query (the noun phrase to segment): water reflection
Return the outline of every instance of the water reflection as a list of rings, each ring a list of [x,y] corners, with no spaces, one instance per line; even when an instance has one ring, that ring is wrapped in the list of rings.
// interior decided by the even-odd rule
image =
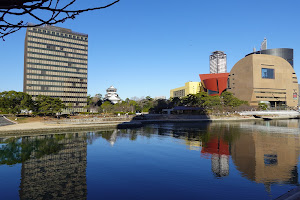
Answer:
[[[232,144],[232,158],[238,170],[242,172],[244,176],[258,183],[263,183],[267,185],[274,183],[298,184],[298,178],[297,167],[299,155],[299,150],[300,144],[298,135],[292,135],[284,133],[284,135],[278,134],[275,135],[271,134],[261,134],[261,132],[255,131],[251,134],[245,134],[237,139],[237,141]]]
[[[85,199],[87,194],[86,175],[86,166],[87,162],[86,158],[87,154],[87,143],[82,135],[75,134],[73,135],[59,135],[65,138],[56,138],[54,141],[52,137],[44,136],[40,139],[37,137],[28,137],[22,139],[22,143],[27,143],[31,144],[37,142],[42,142],[45,149],[45,151],[35,150],[36,146],[32,146],[33,150],[30,155],[30,158],[22,163],[20,193],[20,199]],[[49,139],[56,142],[49,142]]]
[[[52,135],[16,138],[2,138],[2,144],[7,144],[0,147],[0,163],[3,164],[12,165],[18,163],[22,163],[21,174],[21,181],[19,193],[20,199],[86,199],[87,192],[86,177],[86,168],[87,162],[86,158],[87,154],[87,144],[85,134],[65,134],[61,135]]]
[[[241,173],[241,175],[252,181],[265,184],[266,190],[269,191],[272,184],[289,184],[298,185],[298,162],[300,145],[299,132],[299,120],[279,120],[277,121],[239,122],[240,123],[216,123],[206,124],[205,128],[203,123],[199,126],[196,124],[191,125],[169,124],[158,125],[154,126],[167,135],[186,140],[186,144],[190,150],[200,150],[202,158],[211,159],[211,170],[215,177],[219,178],[229,176],[229,162],[230,154],[236,167]]]
[[[151,125],[136,129],[107,130],[103,131],[61,134],[26,137],[14,137],[0,138],[0,165],[10,165],[21,164],[21,180],[19,193],[20,199],[86,199],[88,191],[86,169],[87,171],[87,148],[97,140],[102,139],[109,144],[109,148],[114,149],[122,139],[137,142],[142,138],[171,138],[176,142],[172,145],[184,144],[190,150],[199,152],[199,159],[210,159],[210,165],[211,177],[217,179],[229,179],[237,174],[230,171],[237,169],[241,176],[253,182],[265,184],[266,191],[271,192],[271,186],[275,184],[287,184],[298,185],[298,163],[300,144],[298,120],[284,120],[282,121],[226,123],[190,123],[176,124],[168,123]],[[131,156],[135,155],[131,151]]]

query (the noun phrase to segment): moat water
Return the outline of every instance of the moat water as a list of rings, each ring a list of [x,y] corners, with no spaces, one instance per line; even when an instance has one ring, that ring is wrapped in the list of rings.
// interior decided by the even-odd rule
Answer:
[[[9,136],[0,138],[0,183],[1,199],[148,199],[274,199],[299,185],[299,169],[300,137],[299,120],[281,120],[275,121],[220,123],[164,123],[146,126],[136,129],[104,130],[85,132],[78,132],[19,137],[13,137]]]

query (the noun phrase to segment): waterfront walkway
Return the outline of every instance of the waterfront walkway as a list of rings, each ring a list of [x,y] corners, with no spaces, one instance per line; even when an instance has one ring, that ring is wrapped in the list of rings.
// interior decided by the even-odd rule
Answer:
[[[290,110],[267,110],[265,111],[245,111],[238,113],[242,116],[261,115],[271,115],[286,116],[290,116],[292,117],[299,116],[300,114],[298,111]]]
[[[55,124],[53,123],[51,124],[43,122],[37,122],[25,123],[15,124],[7,126],[1,126],[0,129],[0,134],[12,134],[33,133],[52,132],[67,131],[87,130],[95,128],[99,129],[100,128],[115,128],[121,123],[128,122],[126,121],[108,121],[110,122],[105,122],[94,124]]]
[[[157,115],[159,116],[146,117],[142,119],[138,120],[129,118],[125,119],[116,119],[118,118],[110,119],[106,118],[105,120],[110,120],[106,121],[94,118],[83,119],[79,120],[75,119],[59,120],[49,120],[37,122],[23,123],[15,124],[7,126],[0,126],[0,134],[3,135],[9,134],[38,133],[51,133],[65,131],[79,131],[96,129],[117,128],[126,128],[139,127],[144,124],[159,123],[167,123],[165,122],[174,123],[191,122],[195,123],[210,122],[240,121],[263,120],[262,118],[255,118],[252,116],[233,116],[223,117],[201,118],[188,118],[184,119],[182,115],[180,118],[162,117],[164,115]],[[275,117],[272,119],[289,119],[289,117],[283,117],[281,118]]]
[[[11,125],[16,124],[6,119],[5,117],[1,116],[0,117],[0,127],[3,126]]]

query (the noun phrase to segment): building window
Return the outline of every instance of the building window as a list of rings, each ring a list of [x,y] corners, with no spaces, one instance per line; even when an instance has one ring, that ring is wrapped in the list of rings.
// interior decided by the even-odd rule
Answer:
[[[228,77],[227,84],[227,88],[231,89],[230,88],[230,79]]]
[[[208,90],[208,95],[212,95],[219,94],[219,92],[217,91]]]
[[[275,79],[274,69],[266,68],[262,68],[262,78],[273,79]]]
[[[46,46],[48,47],[46,48],[53,50],[55,50],[55,46],[50,44]]]

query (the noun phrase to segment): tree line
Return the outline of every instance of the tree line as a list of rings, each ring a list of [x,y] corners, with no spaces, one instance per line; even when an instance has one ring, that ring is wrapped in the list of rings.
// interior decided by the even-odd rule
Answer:
[[[138,112],[161,113],[163,109],[170,109],[179,106],[183,106],[198,107],[208,113],[238,109],[237,107],[248,105],[248,102],[237,99],[239,98],[234,97],[232,93],[225,91],[219,96],[209,96],[206,92],[202,92],[195,94],[191,94],[180,98],[176,97],[168,99],[154,99],[148,96],[144,98],[126,99],[116,104],[114,104],[107,100],[103,99],[101,94],[98,94],[93,97],[88,95],[86,108],[88,112],[101,113],[107,113],[122,114],[126,113],[131,114]],[[62,111],[62,109],[68,108],[72,108],[72,105],[66,105],[58,98],[40,95],[33,100],[32,96],[26,93],[13,91],[5,91],[0,93],[0,109],[1,113],[18,114],[23,110],[31,111],[35,115],[54,115]]]
[[[13,114],[20,114],[22,110],[30,111],[34,114],[39,115],[54,115],[59,112],[66,107],[60,99],[42,95],[37,96],[34,101],[32,97],[32,96],[28,94],[23,92],[9,91],[5,91],[0,93],[0,114],[2,113]]]
[[[139,99],[126,99],[126,100],[116,104],[113,104],[109,101],[104,101],[99,93],[94,97],[88,96],[88,102],[87,109],[95,112],[104,113],[130,113],[141,112],[158,113],[162,113],[162,109],[169,109],[173,108],[177,106],[181,106],[198,107],[205,111],[205,113],[209,113],[223,111],[231,111],[237,109],[244,106],[248,106],[248,102],[239,99],[235,97],[232,93],[225,91],[219,96],[209,96],[206,92],[202,92],[195,94],[190,94],[184,97],[176,97],[168,99],[154,99],[149,96]]]

